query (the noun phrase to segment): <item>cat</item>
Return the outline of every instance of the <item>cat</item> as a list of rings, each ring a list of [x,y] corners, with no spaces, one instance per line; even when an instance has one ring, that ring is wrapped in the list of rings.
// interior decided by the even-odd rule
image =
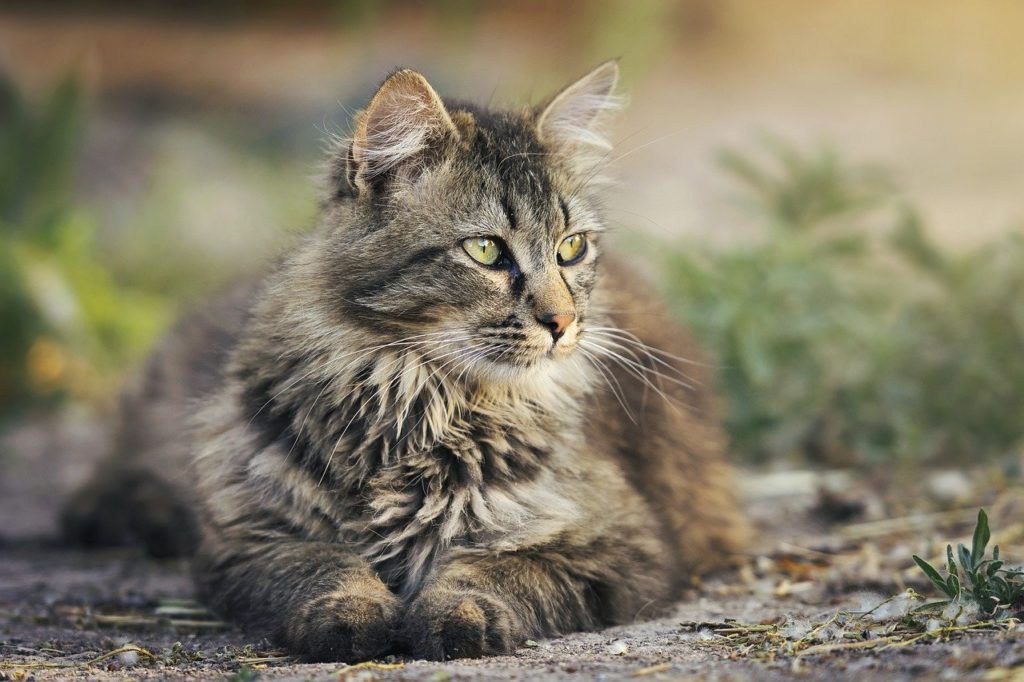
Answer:
[[[165,339],[123,401],[121,436],[114,453],[64,510],[67,536],[96,545],[142,540],[154,555],[192,555],[196,586],[205,603],[242,626],[269,636],[305,660],[355,662],[399,651],[429,659],[508,654],[525,640],[631,621],[671,604],[694,573],[720,565],[736,553],[745,535],[708,374],[686,334],[673,326],[647,284],[603,251],[598,173],[608,146],[600,130],[616,100],[617,62],[600,65],[538,106],[504,112],[440,98],[421,73],[399,69],[384,81],[329,162],[319,224],[259,280],[244,283],[186,319]]]

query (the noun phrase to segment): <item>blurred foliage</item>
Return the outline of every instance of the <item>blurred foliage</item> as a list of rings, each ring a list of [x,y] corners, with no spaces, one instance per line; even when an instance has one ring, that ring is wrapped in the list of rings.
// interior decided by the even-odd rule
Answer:
[[[105,392],[104,383],[128,356],[148,344],[164,323],[169,309],[159,297],[117,285],[95,257],[95,223],[89,214],[73,204],[72,188],[83,116],[83,96],[73,80],[64,81],[45,101],[34,105],[26,101],[9,80],[0,76],[0,330],[0,420],[42,402],[51,402],[66,396],[91,398]]]
[[[742,202],[758,225],[758,237],[717,247],[688,244],[667,257],[667,281],[676,310],[714,355],[728,411],[728,426],[741,459],[754,462],[790,459],[843,465],[901,461],[973,461],[1020,452],[1024,441],[1024,238],[1016,233],[972,251],[948,253],[929,240],[917,214],[901,200],[882,174],[844,163],[829,149],[805,153],[771,140],[760,155],[724,152],[721,163],[742,186]]]
[[[715,356],[721,389],[728,406],[728,425],[740,457],[752,463],[792,459],[833,464],[984,459],[1021,451],[1024,434],[1024,238],[1017,233],[971,251],[950,253],[930,241],[919,217],[881,172],[848,164],[828,149],[804,152],[772,140],[757,154],[725,152],[721,164],[743,189],[739,198],[755,228],[755,237],[716,245],[687,243],[666,257],[666,281],[677,312]],[[34,406],[111,396],[119,380],[170,321],[177,301],[209,291],[265,257],[285,229],[309,224],[315,201],[304,154],[284,153],[291,143],[256,151],[253,141],[177,123],[148,131],[147,176],[136,195],[111,208],[110,196],[91,206],[76,201],[73,190],[84,114],[83,97],[73,81],[64,82],[42,101],[30,102],[0,77],[0,421]]]
[[[316,186],[309,157],[319,155],[314,147],[283,152],[251,139],[234,140],[216,124],[205,121],[198,125],[173,120],[146,131],[145,183],[133,193],[120,193],[111,199],[117,210],[94,206],[104,222],[96,244],[108,268],[120,282],[186,302],[209,294],[250,272],[275,252],[286,233],[312,225],[317,207]]]
[[[64,399],[101,400],[113,397],[121,381],[171,321],[179,304],[206,294],[247,273],[273,252],[288,233],[309,225],[317,204],[309,159],[316,147],[296,143],[294,132],[263,130],[253,138],[236,132],[245,127],[231,119],[191,120],[170,119],[148,127],[135,157],[121,149],[95,149],[86,169],[81,153],[86,114],[85,97],[74,79],[67,79],[40,101],[30,101],[0,74],[0,354],[0,426],[30,409],[60,404]],[[86,174],[113,173],[134,179],[126,186],[108,178],[97,181]],[[94,187],[89,198],[76,196],[75,187],[83,183]]]

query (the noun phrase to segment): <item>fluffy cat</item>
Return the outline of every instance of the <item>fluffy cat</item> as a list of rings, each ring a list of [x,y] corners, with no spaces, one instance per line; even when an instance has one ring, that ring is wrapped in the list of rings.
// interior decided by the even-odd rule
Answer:
[[[125,399],[119,447],[64,513],[69,536],[98,545],[141,539],[155,554],[193,554],[196,583],[206,603],[245,627],[268,634],[305,659],[357,661],[396,651],[433,659],[510,653],[523,639],[628,622],[676,598],[686,575],[725,562],[742,537],[743,525],[723,455],[725,443],[702,365],[682,363],[696,354],[643,283],[603,254],[594,151],[606,146],[599,125],[613,102],[618,65],[608,61],[538,107],[498,112],[440,98],[420,73],[401,69],[385,80],[331,161],[320,224],[260,281],[244,284],[183,322],[165,341]],[[194,437],[183,435],[194,416],[199,423]]]

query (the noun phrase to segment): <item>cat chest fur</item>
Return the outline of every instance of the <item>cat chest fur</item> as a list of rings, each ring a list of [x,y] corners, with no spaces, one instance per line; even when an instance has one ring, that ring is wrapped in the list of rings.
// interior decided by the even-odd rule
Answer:
[[[438,557],[448,549],[464,547],[494,551],[514,549],[521,543],[543,541],[575,520],[577,513],[573,503],[559,493],[559,464],[567,444],[558,436],[538,430],[525,431],[505,425],[481,426],[486,415],[471,413],[450,428],[445,439],[428,447],[403,451],[396,460],[373,471],[355,493],[352,518],[344,524],[344,537],[359,547],[362,555],[373,564],[383,579],[404,594],[415,594]]]
[[[305,470],[305,486],[314,481],[318,507],[332,518],[333,535],[367,559],[385,581],[405,595],[417,592],[431,567],[446,550],[464,547],[495,552],[545,540],[575,521],[579,513],[564,491],[567,463],[580,448],[581,436],[570,424],[575,411],[549,400],[546,394],[483,395],[442,384],[435,384],[380,371],[380,361],[353,373],[333,401],[330,394],[337,383],[310,393],[319,397],[292,410],[293,431],[301,430],[301,447],[291,448],[288,460]],[[291,499],[310,499],[309,494],[297,492]]]

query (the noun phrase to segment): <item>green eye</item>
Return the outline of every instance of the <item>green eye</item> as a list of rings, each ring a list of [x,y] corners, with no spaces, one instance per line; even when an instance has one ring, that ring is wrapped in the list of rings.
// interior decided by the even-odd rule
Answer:
[[[557,251],[557,260],[560,265],[567,265],[572,264],[581,259],[586,252],[587,241],[586,236],[582,233],[578,233],[565,238],[560,244]]]
[[[468,255],[478,262],[484,265],[493,265],[499,261],[502,255],[502,251],[500,246],[496,240],[486,237],[474,237],[463,240],[462,244],[464,249]]]

